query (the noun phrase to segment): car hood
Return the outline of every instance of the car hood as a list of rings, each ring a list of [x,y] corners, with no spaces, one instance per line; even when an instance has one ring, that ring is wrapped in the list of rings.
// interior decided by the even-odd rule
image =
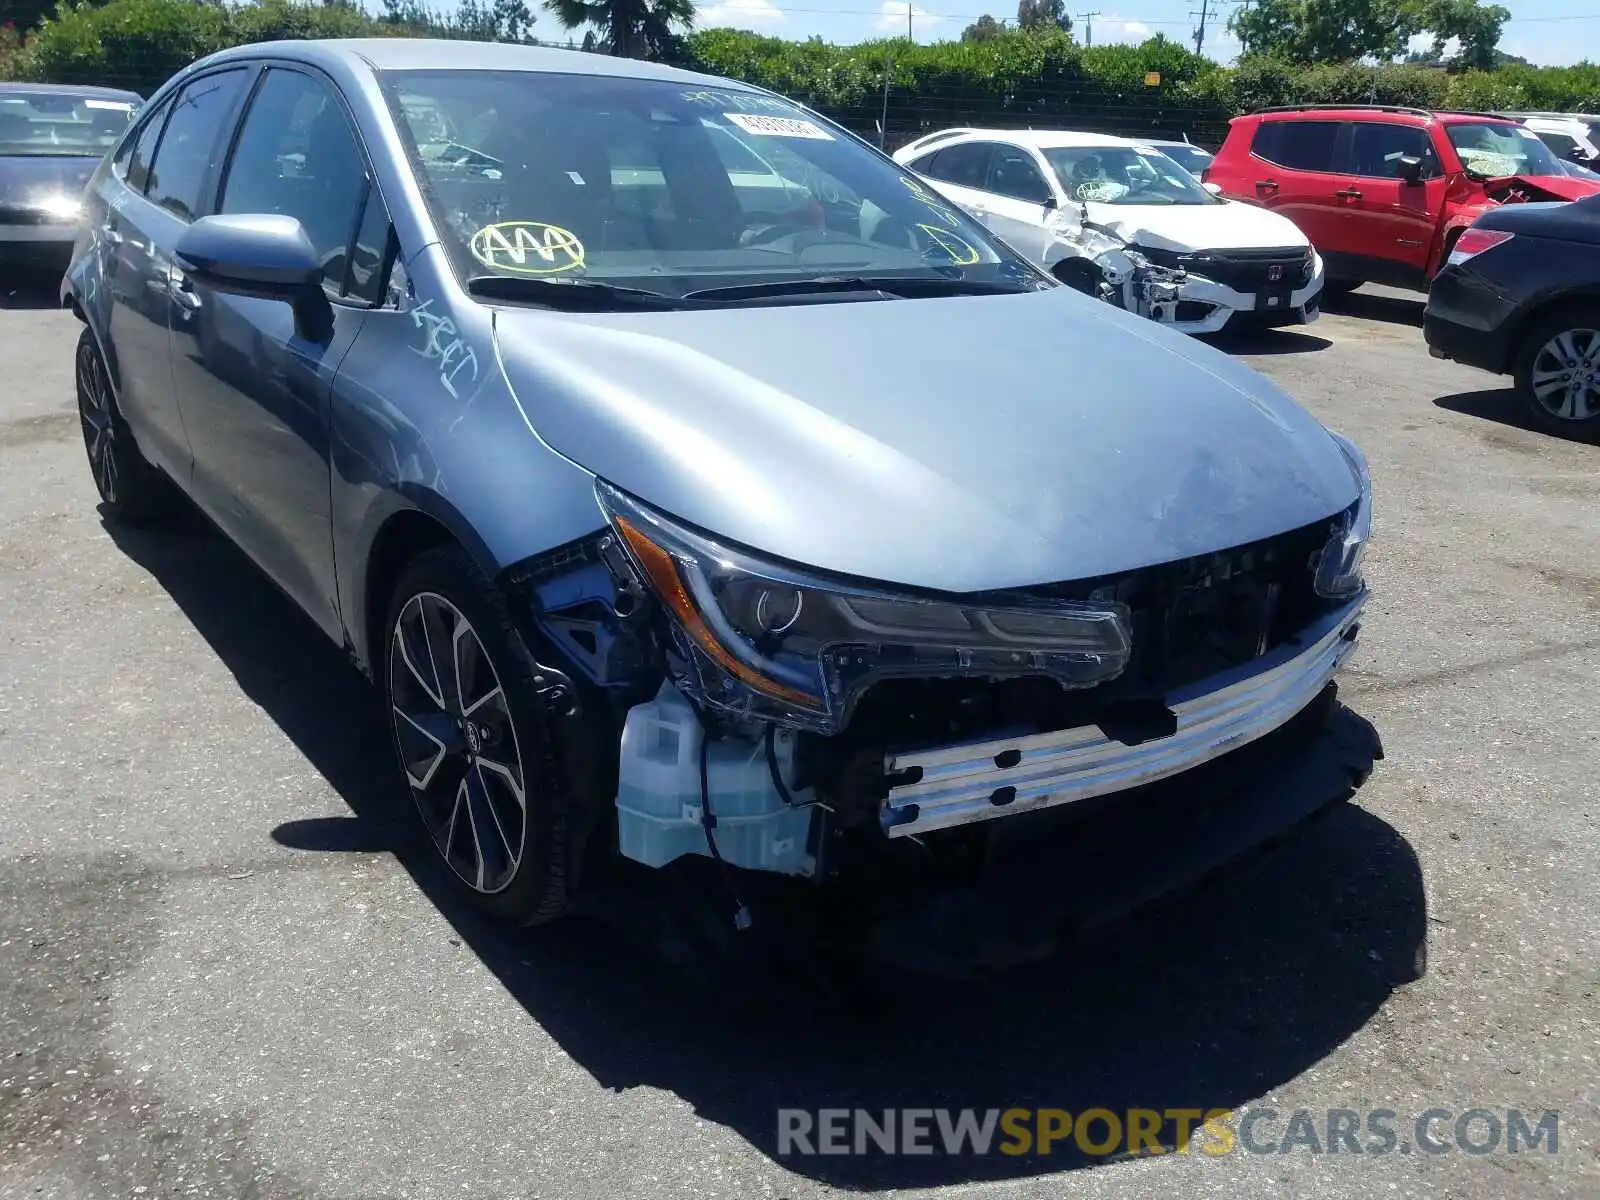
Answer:
[[[39,196],[60,195],[80,197],[100,159],[79,156],[0,156],[0,204],[23,204]]]
[[[1016,295],[595,315],[501,308],[494,321],[499,359],[531,429],[558,453],[650,504],[718,536],[793,563],[862,578],[953,592],[981,591],[1093,577],[1239,545],[1331,516],[1354,501],[1359,489],[1340,449],[1313,418],[1265,379],[1220,352],[1063,287]]]
[[[1206,205],[1113,205],[1090,203],[1086,205],[1090,221],[1128,242],[1157,249],[1176,251],[1296,248],[1310,245],[1301,230],[1285,217],[1251,204],[1225,202]]]
[[[1483,182],[1483,188],[1490,197],[1502,201],[1521,195],[1532,201],[1551,201],[1574,200],[1600,194],[1600,183],[1568,175],[1540,175],[1499,177]]]

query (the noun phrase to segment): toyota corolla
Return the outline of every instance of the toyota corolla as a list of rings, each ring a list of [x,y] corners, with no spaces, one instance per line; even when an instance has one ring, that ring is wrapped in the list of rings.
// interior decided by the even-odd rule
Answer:
[[[618,58],[517,46],[391,39],[247,45],[195,62],[157,92],[93,177],[63,298],[85,323],[75,363],[85,447],[107,519],[148,524],[187,496],[372,677],[393,732],[393,774],[439,859],[474,900],[515,922],[555,918],[607,872],[699,868],[743,926],[760,887],[887,885],[898,861],[968,870],[997,834],[1048,814],[1144,802],[1162,780],[1193,780],[1296,731],[1272,769],[1338,765],[1238,794],[1256,808],[1192,842],[1197,859],[1255,842],[1353,792],[1373,753],[1326,756],[1334,673],[1355,645],[1372,493],[1363,454],[1242,364],[1056,283],[873,147],[812,111],[755,87]]]

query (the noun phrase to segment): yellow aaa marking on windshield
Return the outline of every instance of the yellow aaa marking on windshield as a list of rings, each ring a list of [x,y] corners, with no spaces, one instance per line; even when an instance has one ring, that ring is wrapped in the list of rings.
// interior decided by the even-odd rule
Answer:
[[[908,177],[901,177],[901,181],[916,199],[932,212],[942,223],[953,229],[959,227],[959,219],[943,198],[916,179]]]
[[[926,233],[929,238],[949,255],[951,264],[959,266],[970,266],[978,263],[981,257],[978,250],[959,236],[949,230],[931,225],[919,223],[917,227]]]
[[[509,221],[485,226],[474,233],[469,244],[470,251],[477,260],[494,269],[518,274],[547,275],[585,268],[585,247],[575,234],[560,226],[534,221]]]

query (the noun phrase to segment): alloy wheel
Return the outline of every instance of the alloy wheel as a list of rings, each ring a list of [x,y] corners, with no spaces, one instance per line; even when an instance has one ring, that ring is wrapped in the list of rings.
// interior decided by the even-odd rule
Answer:
[[[1577,328],[1559,332],[1545,342],[1534,357],[1529,378],[1534,400],[1551,415],[1564,421],[1583,421],[1600,414],[1600,329]]]
[[[115,420],[107,374],[98,352],[86,339],[80,346],[76,366],[80,417],[86,449],[94,479],[102,500],[114,505],[118,499],[118,473]]]
[[[507,696],[493,663],[468,619],[451,601],[433,592],[413,594],[401,609],[390,635],[388,667],[393,726],[400,760],[418,809],[441,857],[468,887],[487,896],[504,890],[516,876],[525,849],[527,825],[526,776]]]

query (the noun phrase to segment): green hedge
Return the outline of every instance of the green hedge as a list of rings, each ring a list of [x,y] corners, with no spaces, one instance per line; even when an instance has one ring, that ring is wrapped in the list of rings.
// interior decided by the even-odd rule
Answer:
[[[921,132],[953,124],[1055,124],[1156,137],[1187,134],[1199,141],[1218,141],[1230,116],[1276,103],[1355,102],[1480,109],[1525,108],[1582,111],[1600,110],[1600,65],[1542,68],[1521,65],[1457,74],[1420,66],[1322,65],[1304,68],[1270,60],[1250,60],[1228,70],[1161,36],[1139,45],[1081,46],[1059,30],[1007,31],[986,41],[915,44],[903,38],[838,47],[816,39],[796,42],[722,29],[692,33],[678,44],[681,65],[760,84],[802,100],[869,136],[887,114],[887,141],[896,145]],[[102,5],[68,0],[20,49],[0,43],[0,69],[22,78],[120,85],[148,93],[182,65],[226,45],[272,39],[450,31],[448,20],[423,29],[376,22],[352,3],[308,4],[292,0],[201,4],[193,0],[112,0]]]

